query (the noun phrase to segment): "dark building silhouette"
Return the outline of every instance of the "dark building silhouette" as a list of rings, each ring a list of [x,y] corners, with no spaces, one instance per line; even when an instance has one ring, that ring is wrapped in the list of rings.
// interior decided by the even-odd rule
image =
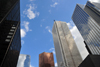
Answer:
[[[48,53],[44,52],[40,54],[39,55],[39,67],[54,67],[54,62],[53,53]]]
[[[20,0],[0,0],[0,67],[16,67],[18,59],[18,58],[20,51],[21,46],[20,31]]]
[[[100,61],[99,58],[100,60],[100,55],[88,55],[85,59],[78,67],[100,67]]]
[[[72,17],[72,19],[77,27],[82,36],[85,41],[84,41],[87,47],[90,54],[95,55],[100,55],[100,3],[96,3],[88,1],[87,1],[86,5],[77,4],[73,14]]]

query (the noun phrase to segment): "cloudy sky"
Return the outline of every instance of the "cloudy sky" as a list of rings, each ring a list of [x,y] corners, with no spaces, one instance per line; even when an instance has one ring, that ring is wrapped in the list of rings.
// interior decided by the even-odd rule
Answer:
[[[21,52],[19,53],[23,54],[27,54],[31,56],[31,63],[30,67],[38,67],[39,65],[39,54],[43,52],[53,52],[54,54],[54,58],[55,64],[57,67],[56,55],[55,55],[53,39],[52,34],[52,29],[54,21],[54,20],[61,21],[65,21],[68,25],[71,31],[80,52],[83,59],[87,56],[88,53],[87,52],[85,48],[85,45],[83,44],[83,40],[79,32],[74,24],[71,19],[71,17],[73,13],[75,7],[77,3],[82,4],[86,4],[87,0],[20,0],[21,2],[20,1],[21,8],[20,6],[21,12],[21,41],[22,45]],[[93,3],[93,1],[98,2],[100,2],[100,0],[91,0]]]

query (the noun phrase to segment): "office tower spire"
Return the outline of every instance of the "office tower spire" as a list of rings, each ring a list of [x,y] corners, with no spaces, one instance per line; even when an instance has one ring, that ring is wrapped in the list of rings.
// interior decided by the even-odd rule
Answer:
[[[88,48],[89,52],[90,53],[94,55],[98,55],[99,54],[100,56],[100,3],[93,3],[92,1],[92,3],[89,1],[87,1],[86,5],[83,5],[77,4],[73,14],[72,17],[72,19],[77,27],[83,38],[85,43],[89,49]]]
[[[78,67],[78,66],[82,61],[82,59],[76,45],[70,31],[66,23],[67,22],[55,21],[54,24],[52,31],[54,43],[56,54],[58,67]]]
[[[20,51],[21,46],[20,33],[20,0],[0,0],[0,67],[16,67],[18,58]]]

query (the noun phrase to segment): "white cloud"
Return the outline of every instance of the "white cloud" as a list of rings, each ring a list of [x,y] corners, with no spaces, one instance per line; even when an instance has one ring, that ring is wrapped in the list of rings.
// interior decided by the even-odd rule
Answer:
[[[42,27],[42,24],[39,26]]]
[[[55,54],[55,49],[53,48],[51,48],[48,50],[53,52],[53,54]]]
[[[47,11],[50,13],[51,13],[51,10]]]
[[[60,0],[52,0],[52,2],[55,2]]]
[[[49,33],[53,34],[52,33],[50,29],[49,30],[48,29]]]
[[[55,49],[53,48],[49,49],[50,51]]]
[[[55,51],[51,51],[53,52],[54,55],[55,53]]]
[[[75,25],[74,27],[72,23],[66,23],[70,25],[68,25],[70,28],[70,30],[73,36],[77,46],[83,59],[88,55],[88,53],[85,47],[85,44],[82,42],[84,41],[81,35]]]
[[[28,31],[33,31],[31,29]]]
[[[55,63],[55,67],[59,66],[57,65],[59,64]]]
[[[90,0],[88,1],[100,3],[100,0]]]
[[[30,22],[24,21],[22,25],[25,27],[26,32],[30,31],[29,30],[29,25],[28,27],[29,23]]]
[[[33,19],[37,16],[39,16],[39,12],[35,11],[36,8],[34,4],[33,5],[31,4],[28,5],[29,8],[24,10],[23,12],[26,16],[27,14],[27,16],[29,19]]]
[[[24,21],[22,25],[23,27],[24,25],[24,29],[21,29],[21,35],[22,39],[24,36],[25,38],[26,32],[31,31],[33,30],[29,29],[29,22],[28,21]]]
[[[52,40],[53,39],[50,39],[50,43]]]
[[[31,65],[30,65],[30,67],[35,67]]]
[[[32,1],[36,1],[34,0],[29,0]]]
[[[21,37],[25,37],[26,33],[24,29],[19,30],[21,31]]]
[[[54,7],[59,4],[56,2],[52,5],[49,6]]]
[[[45,19],[40,20],[43,21],[45,21]]]
[[[74,25],[73,21],[71,21],[67,23],[68,27],[71,29],[72,29]]]
[[[24,40],[21,40],[21,44],[23,45],[24,44]]]
[[[52,32],[49,26],[46,26],[46,28],[48,31],[48,32],[52,34]]]

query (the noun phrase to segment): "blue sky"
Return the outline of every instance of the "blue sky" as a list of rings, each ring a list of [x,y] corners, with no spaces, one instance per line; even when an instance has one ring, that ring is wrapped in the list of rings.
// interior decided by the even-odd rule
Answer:
[[[21,52],[19,53],[23,54],[27,54],[31,56],[31,66],[29,67],[38,67],[39,63],[39,54],[43,52],[53,52],[54,54],[54,60],[56,65],[56,58],[54,48],[54,46],[52,34],[52,29],[54,21],[54,20],[63,21],[67,22],[74,37],[74,38],[77,43],[77,44],[81,44],[78,42],[77,41],[81,38],[81,42],[82,40],[82,38],[77,29],[75,25],[74,27],[73,21],[72,23],[71,17],[75,8],[75,7],[77,3],[85,5],[87,1],[88,0],[20,0],[21,18],[21,40],[22,45]],[[80,51],[82,51],[83,54],[80,54],[85,56],[83,56],[82,56],[84,60],[84,57],[86,57],[87,53],[84,51],[86,51],[84,47],[84,43],[83,46],[80,46],[78,47]]]

